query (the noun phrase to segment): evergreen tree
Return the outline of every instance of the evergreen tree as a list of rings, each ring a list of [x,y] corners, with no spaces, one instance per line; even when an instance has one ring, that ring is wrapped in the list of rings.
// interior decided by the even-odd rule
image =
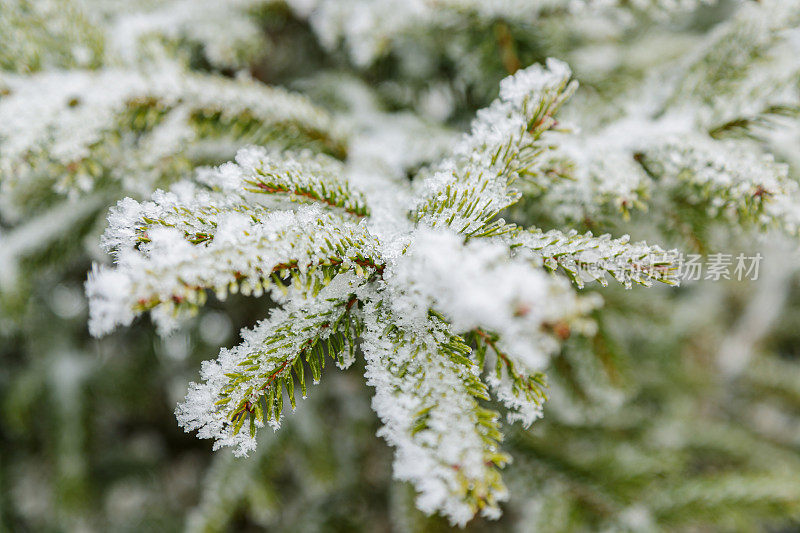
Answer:
[[[246,524],[301,530],[466,528],[530,531],[752,530],[800,524],[800,365],[798,361],[796,243],[800,220],[800,2],[790,1],[566,0],[517,1],[271,0],[135,2],[10,0],[0,10],[0,328],[4,358],[3,522],[10,529],[233,529]],[[211,451],[170,424],[170,405],[185,395],[175,411],[180,427],[229,451]],[[694,254],[707,268],[696,282],[688,272]],[[148,312],[155,327],[135,319]],[[184,386],[200,365],[200,380]],[[219,357],[198,365],[221,345]]]

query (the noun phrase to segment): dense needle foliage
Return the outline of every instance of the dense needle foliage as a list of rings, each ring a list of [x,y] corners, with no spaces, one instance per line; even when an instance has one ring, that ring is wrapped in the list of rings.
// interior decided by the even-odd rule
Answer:
[[[800,2],[790,1],[675,1],[269,0],[137,2],[11,0],[0,7],[0,328],[7,367],[2,377],[4,414],[2,482],[9,486],[0,517],[9,527],[221,530],[247,524],[293,529],[421,529],[454,526],[522,531],[750,529],[797,523],[800,506],[800,373],[796,327],[796,240],[800,222]],[[180,427],[224,450],[211,453],[166,421],[171,402],[181,398],[175,411]],[[685,260],[693,253],[718,274],[687,278]],[[743,255],[762,258],[759,276],[737,281]],[[391,458],[375,434],[392,446]]]

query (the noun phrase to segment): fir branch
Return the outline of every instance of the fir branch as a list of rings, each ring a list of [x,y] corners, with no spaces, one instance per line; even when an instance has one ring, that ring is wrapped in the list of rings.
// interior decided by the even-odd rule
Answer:
[[[712,127],[709,131],[709,135],[715,139],[738,138],[746,138],[758,141],[763,140],[765,131],[773,129],[779,124],[781,118],[795,119],[800,118],[800,105],[775,104],[768,106],[757,114],[730,119],[725,123]]]
[[[427,175],[420,186],[420,201],[411,213],[413,221],[435,227],[447,226],[470,237],[497,236],[514,231],[513,227],[495,219],[499,212],[518,201],[520,194],[513,186],[516,180],[536,176],[546,147],[541,138],[556,126],[555,113],[577,87],[577,83],[569,81],[571,73],[565,63],[549,59],[547,69],[535,65],[503,80],[499,98],[477,116],[470,131],[454,149],[453,154]]]
[[[215,449],[224,446],[234,446],[236,455],[245,455],[255,448],[256,429],[268,424],[277,430],[280,425],[285,397],[295,410],[295,382],[300,388],[302,399],[307,395],[306,366],[314,383],[319,383],[327,354],[343,369],[354,361],[355,343],[361,332],[361,321],[356,315],[356,296],[348,292],[363,281],[352,275],[343,275],[323,289],[313,303],[303,299],[292,300],[284,309],[273,311],[272,316],[252,329],[242,331],[243,343],[231,350],[223,349],[218,360],[204,364],[201,376],[204,382],[191,385],[185,401],[175,410],[179,423],[188,431],[197,430],[199,438],[213,438]]]
[[[602,286],[607,286],[606,275],[608,274],[628,288],[634,283],[649,286],[655,281],[671,285],[678,285],[677,275],[679,255],[677,250],[666,251],[657,246],[649,246],[645,243],[631,243],[628,235],[613,240],[609,234],[595,237],[590,233],[580,234],[574,229],[566,233],[556,230],[551,230],[545,233],[540,230],[534,230],[521,233],[515,236],[513,245],[518,252],[527,251],[548,270],[552,272],[559,271],[565,273],[579,288],[583,288],[585,281],[598,281]]]
[[[50,68],[93,68],[98,66],[102,60],[105,36],[96,14],[87,9],[83,1],[75,0],[45,1],[17,0],[6,0],[0,8],[0,34],[15,37],[6,41],[0,51],[0,69],[7,72],[33,72]]]
[[[545,136],[556,127],[554,114],[574,88],[567,66],[551,60],[549,68],[531,67],[502,82],[500,99],[479,115],[468,134],[433,174],[423,170],[414,225],[394,225],[393,192],[407,194],[399,184],[387,180],[388,195],[361,181],[365,194],[350,185],[348,176],[358,172],[326,156],[252,148],[239,151],[235,162],[199,171],[194,182],[179,182],[169,192],[157,191],[148,203],[126,199],[111,211],[103,244],[117,259],[115,268],[97,267],[87,282],[92,334],[102,334],[148,310],[162,333],[177,325],[175,319],[203,304],[209,289],[223,299],[228,291],[259,295],[268,292],[282,307],[244,336],[244,343],[203,366],[202,383],[193,385],[177,413],[182,425],[219,446],[233,445],[239,455],[254,449],[257,429],[265,424],[279,425],[285,392],[292,406],[295,383],[304,388],[307,367],[317,382],[327,352],[344,368],[352,362],[357,341],[366,357],[368,382],[376,387],[374,406],[384,423],[381,433],[396,447],[395,476],[412,481],[419,491],[418,506],[426,512],[442,511],[454,524],[465,524],[477,511],[494,518],[507,494],[498,470],[508,459],[499,450],[498,414],[479,405],[490,398],[480,370],[486,365],[486,381],[510,412],[507,418],[529,424],[539,417],[544,399],[542,372],[565,339],[574,334],[593,335],[594,324],[586,315],[600,304],[593,295],[579,296],[566,280],[541,268],[546,260],[569,257],[578,265],[579,254],[600,250],[605,254],[596,261],[624,281],[667,280],[668,262],[657,264],[652,272],[636,275],[637,262],[661,249],[590,235],[525,233],[495,217],[520,196],[511,184],[521,179],[548,181]],[[625,265],[617,272],[610,263],[623,257]],[[451,181],[439,190],[436,181],[444,175]],[[376,201],[377,214],[367,207],[366,198]],[[475,354],[464,338],[475,343]]]
[[[136,11],[119,10],[111,11],[101,5],[91,5],[96,9],[106,11],[106,23],[111,27],[106,44],[106,54],[127,64],[133,64],[161,59],[165,55],[187,64],[202,62],[206,66],[221,70],[235,70],[245,68],[258,59],[268,45],[257,17],[253,16],[255,8],[271,3],[271,0],[232,0],[221,4],[214,0],[166,0],[153,4],[137,5]]]
[[[798,216],[800,204],[800,186],[788,176],[788,165],[776,162],[772,154],[765,154],[750,145],[734,141],[716,141],[703,136],[694,136],[689,139],[669,139],[644,152],[641,162],[650,173],[658,177],[662,186],[679,200],[702,209],[709,218],[723,218],[744,226],[750,225],[763,229],[775,227],[795,235],[800,227]]]
[[[509,422],[520,421],[524,427],[528,427],[534,421],[542,416],[543,403],[548,399],[544,390],[547,386],[544,374],[540,372],[528,373],[519,370],[510,356],[504,352],[498,346],[498,335],[485,332],[481,327],[473,330],[473,341],[476,346],[476,355],[478,367],[487,368],[487,380],[498,400],[504,404],[509,410],[507,417]],[[491,348],[495,358],[495,365],[486,360],[487,348]],[[562,338],[569,331],[567,326],[559,326],[562,330]]]
[[[700,105],[692,111],[709,130],[718,134],[733,127],[740,131],[764,124],[773,110],[797,108],[800,103],[800,68],[794,58],[798,52],[797,40],[790,37],[800,20],[800,3],[796,0],[764,0],[756,3],[750,2],[741,4],[731,18],[716,28],[684,63],[677,86],[667,103],[672,107],[685,109]]]
[[[224,165],[210,172],[201,173],[200,180],[229,194],[240,194],[244,191],[260,194],[286,196],[293,201],[306,201],[319,202],[328,207],[335,207],[356,217],[364,217],[370,214],[363,194],[354,190],[346,180],[344,166],[336,160],[327,156],[306,151],[298,153],[269,151],[263,148],[252,147],[238,151],[235,164]]]
[[[425,330],[411,331],[392,325],[385,327],[386,318],[378,308],[367,308],[363,347],[367,364],[366,381],[376,389],[373,405],[384,425],[379,434],[396,447],[395,474],[398,478],[411,481],[420,493],[417,499],[418,507],[428,513],[439,511],[450,519],[451,523],[463,525],[477,512],[493,518],[499,514],[498,502],[507,499],[507,491],[497,470],[508,462],[508,456],[499,451],[498,445],[502,437],[498,429],[497,414],[480,406],[477,400],[488,398],[486,388],[478,378],[478,369],[469,357],[471,349],[441,321],[433,316]]]
[[[146,310],[155,311],[154,319],[165,332],[174,327],[176,316],[191,312],[205,303],[205,290],[214,290],[219,298],[224,298],[228,291],[260,294],[269,290],[278,299],[291,290],[315,295],[339,273],[351,270],[364,277],[382,269],[375,239],[362,228],[336,215],[324,213],[316,206],[306,206],[295,212],[242,212],[221,208],[212,225],[206,221],[203,232],[204,239],[197,239],[197,233],[189,234],[169,224],[147,229],[147,240],[138,246],[118,249],[116,269],[99,268],[94,270],[87,284],[87,292],[92,300],[90,327],[95,334],[105,333],[118,324],[128,324],[138,314]],[[191,214],[193,205],[188,204],[189,224],[198,219]],[[120,242],[111,232],[108,242]]]
[[[532,2],[527,0],[438,0],[434,2],[398,2],[390,0],[381,0],[369,2],[342,2],[338,0],[286,0],[299,15],[308,18],[324,47],[330,52],[336,52],[343,47],[354,64],[364,69],[394,51],[399,53],[405,51],[404,44],[413,39],[426,45],[425,52],[433,54],[442,54],[442,44],[435,38],[445,33],[462,43],[486,38],[486,28],[491,29],[494,24],[511,26],[529,32],[531,27],[538,28],[552,20],[557,24],[569,16],[604,20],[608,24],[645,19],[662,19],[672,14],[688,13],[705,3],[712,3],[717,0],[552,0]],[[503,34],[499,32],[497,40],[503,54],[499,61],[508,73],[513,73],[512,66],[518,66],[508,54]],[[466,55],[470,65],[477,60],[472,49],[453,55],[462,61]],[[481,75],[483,71],[463,68],[461,74]],[[354,20],[361,20],[359,24],[347,23]]]
[[[123,189],[138,193],[175,180],[199,162],[229,157],[234,151],[226,147],[221,154],[207,151],[206,141],[214,140],[214,150],[227,146],[225,139],[239,144],[254,143],[285,147],[301,145],[343,156],[344,142],[327,114],[298,95],[242,81],[231,81],[220,77],[192,75],[167,69],[148,74],[131,71],[107,69],[99,72],[44,73],[32,76],[8,77],[6,81],[11,95],[0,100],[0,139],[4,144],[0,165],[5,174],[0,199],[10,212],[20,210],[20,200],[32,195],[30,189],[51,186],[59,192],[75,194],[110,184],[121,184]]]

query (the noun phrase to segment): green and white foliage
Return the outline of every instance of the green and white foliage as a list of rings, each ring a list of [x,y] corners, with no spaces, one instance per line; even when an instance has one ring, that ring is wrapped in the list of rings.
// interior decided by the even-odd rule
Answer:
[[[800,24],[800,4],[795,0],[778,1],[768,0],[759,5],[745,2],[730,20],[716,28],[679,67],[679,79],[669,99],[674,107],[694,110],[700,125],[709,130],[714,138],[741,135],[756,135],[780,116],[797,116],[800,111],[800,67],[795,60],[800,48],[798,24]]]
[[[231,157],[243,143],[267,144],[275,149],[300,146],[342,157],[345,137],[330,115],[299,95],[246,80],[233,80],[205,74],[188,74],[169,66],[145,73],[131,70],[65,71],[44,72],[26,76],[4,75],[8,95],[0,98],[0,173],[0,220],[11,227],[1,239],[0,262],[6,266],[0,285],[7,296],[22,301],[27,290],[15,273],[50,244],[64,239],[65,232],[91,230],[91,220],[115,199],[125,195],[140,197],[181,178],[197,165],[217,163]],[[80,207],[69,206],[80,197]],[[266,186],[269,180],[253,186]]]
[[[478,27],[499,22],[536,26],[541,19],[564,14],[626,20],[637,14],[661,16],[676,12],[685,12],[716,0],[547,0],[532,1],[520,0],[386,0],[375,2],[368,0],[284,0],[299,16],[308,19],[322,44],[330,50],[343,46],[355,64],[364,67],[391,53],[399,53],[416,38],[426,40],[434,38],[435,30],[461,28],[465,20]],[[470,55],[468,50],[457,50],[459,54]],[[454,47],[445,53],[457,52]],[[464,43],[457,41],[456,47]]]
[[[20,209],[34,209],[44,196],[40,191],[51,185],[59,193],[87,192],[107,182],[120,182],[122,190],[140,194],[179,176],[197,164],[226,157],[241,143],[272,143],[283,147],[301,144],[342,155],[341,138],[331,132],[333,125],[329,116],[298,95],[244,81],[232,81],[211,76],[189,75],[171,67],[148,73],[122,70],[51,72],[30,76],[5,78],[8,95],[0,101],[0,138],[4,142],[0,163],[5,178],[2,184],[6,216]]]
[[[329,356],[341,369],[351,365],[360,346],[367,364],[367,382],[376,388],[373,405],[384,425],[380,433],[396,448],[395,475],[415,483],[419,509],[441,513],[462,526],[477,512],[495,518],[507,493],[498,471],[508,460],[500,448],[499,414],[481,403],[493,396],[508,409],[508,419],[528,425],[541,415],[544,370],[564,339],[572,334],[593,335],[594,329],[588,314],[600,304],[598,297],[580,295],[551,265],[555,258],[567,272],[575,265],[610,272],[623,283],[674,282],[676,254],[621,239],[566,236],[545,243],[496,216],[520,198],[515,182],[544,180],[537,168],[548,148],[546,138],[555,125],[554,113],[576,87],[565,64],[552,60],[546,68],[536,65],[502,81],[500,98],[479,114],[471,129],[442,161],[420,171],[415,188],[388,175],[377,188],[364,182],[358,159],[352,168],[324,155],[253,148],[240,149],[235,162],[197,172],[195,180],[182,182],[142,203],[126,198],[112,211],[103,243],[115,258],[115,267],[97,266],[87,282],[93,334],[103,334],[148,310],[163,333],[205,303],[208,290],[222,300],[230,292],[269,296],[281,306],[254,328],[242,331],[243,343],[204,364],[200,383],[194,384],[176,413],[182,426],[244,455],[255,448],[257,428],[280,425],[285,403],[295,407],[295,390],[306,396],[308,375],[317,383]],[[652,264],[652,270],[635,273],[639,262]],[[571,275],[581,287],[586,277]]]
[[[435,512],[461,526],[479,514],[499,522],[470,522],[478,530],[614,531],[757,530],[795,520],[800,509],[797,408],[800,404],[795,256],[780,270],[770,254],[758,284],[694,283],[676,291],[678,253],[671,246],[706,252],[764,251],[744,230],[798,230],[798,4],[797,0],[432,0],[10,1],[0,7],[0,349],[9,362],[0,379],[4,436],[12,446],[0,470],[22,529],[171,529],[185,504],[204,492],[188,526],[200,531],[255,524],[271,529],[435,529]],[[171,406],[183,396],[175,413],[182,428],[234,454],[214,454],[212,470],[201,484],[202,454],[173,432]],[[91,260],[97,261],[86,284],[90,332],[99,337],[122,325],[132,329],[100,340],[87,340],[79,289]],[[203,364],[194,384],[195,357],[231,342],[229,320],[244,327],[240,341]],[[378,431],[394,451],[393,485],[385,447],[372,434]],[[176,471],[188,474],[190,490],[175,490]],[[354,511],[358,505],[369,507],[369,525]],[[98,506],[77,483],[103,496]],[[155,328],[135,321],[148,310]],[[97,242],[111,257],[102,264]]]
[[[500,96],[492,105],[480,112],[472,125],[472,131],[457,144],[451,156],[430,171],[431,175],[421,180],[421,200],[414,210],[414,220],[434,227],[447,226],[468,237],[483,237],[499,235],[513,229],[495,216],[519,199],[514,181],[525,179],[536,182],[533,178],[540,174],[541,154],[548,148],[541,136],[553,129],[556,123],[554,116],[558,109],[577,87],[577,82],[569,83],[570,71],[564,62],[550,60],[547,69],[536,66],[519,72],[501,82]]]
[[[545,175],[563,178],[548,190],[530,186],[525,193],[535,199],[543,218],[591,227],[609,227],[630,216],[632,211],[646,212],[667,226],[676,225],[673,212],[693,208],[694,229],[701,232],[705,220],[722,218],[738,227],[777,228],[796,235],[800,191],[786,164],[776,162],[770,151],[769,126],[797,116],[800,103],[800,72],[796,64],[799,3],[770,1],[757,5],[749,2],[739,7],[734,16],[705,38],[689,46],[688,59],[681,58],[653,67],[639,83],[618,94],[584,98],[569,114],[581,134],[559,138]],[[612,102],[609,114],[585,122],[590,109],[604,100]]]
[[[198,63],[204,67],[216,69],[239,69],[246,68],[263,53],[267,45],[255,14],[258,10],[271,2],[267,0],[229,0],[222,2],[211,0],[172,0],[157,2],[146,0],[136,0],[121,9],[107,0],[83,0],[87,10],[103,12],[110,28],[107,40],[107,55],[129,64],[143,64],[166,55],[175,56],[187,64]],[[226,31],[218,31],[223,26]]]
[[[790,234],[796,234],[800,226],[800,186],[790,178],[787,165],[776,162],[774,156],[764,153],[741,141],[718,141],[699,136],[678,139],[673,138],[644,152],[642,162],[645,169],[663,181],[672,183],[674,197],[691,205],[703,207],[710,218],[725,217],[735,225],[751,223],[762,229],[776,227]]]
[[[5,267],[0,284],[0,306],[16,306],[25,301],[31,285],[16,274],[35,265],[48,248],[63,241],[74,250],[104,208],[126,194],[140,198],[185,176],[198,165],[221,163],[229,159],[245,144],[267,145],[277,149],[301,147],[343,158],[346,134],[327,113],[302,96],[279,88],[271,88],[242,74],[236,78],[195,70],[188,71],[195,46],[202,45],[207,63],[230,70],[247,64],[253,57],[235,54],[260,48],[252,39],[261,34],[255,19],[244,18],[254,3],[174,2],[157,6],[148,2],[128,4],[124,10],[110,2],[74,0],[61,3],[13,1],[0,7],[0,26],[9,37],[9,47],[3,46],[0,88],[0,224],[4,225],[0,261]],[[216,31],[216,25],[228,21],[233,29],[245,23],[249,29],[229,34]]]
[[[268,0],[230,0],[225,2],[173,0],[158,2],[138,0],[122,3],[111,0],[8,0],[0,9],[0,28],[5,38],[3,49],[0,53],[0,69],[22,73],[57,68],[98,68],[104,66],[134,66],[170,57],[187,64],[196,63],[215,69],[239,69],[249,66],[266,44],[254,13],[272,2]],[[227,31],[218,31],[223,26]]]
[[[648,246],[642,243],[630,244],[630,237],[626,235],[618,239],[613,239],[607,234],[595,238],[590,232],[580,235],[575,229],[566,233],[556,230],[551,230],[545,233],[538,230],[519,233],[513,244],[528,252],[540,261],[545,268],[551,271],[562,271],[581,289],[586,281],[597,281],[604,286],[608,285],[605,276],[609,274],[629,289],[633,283],[649,286],[655,281],[672,284],[674,275],[673,270],[677,261],[674,251],[667,252],[656,246]]]
[[[97,16],[81,8],[80,3],[69,0],[9,0],[0,7],[0,32],[3,36],[3,45],[0,51],[0,69],[7,71],[29,72],[49,68],[88,68],[98,66],[102,60],[104,40],[104,34],[99,25]]]
[[[301,97],[280,89],[271,89],[242,75],[238,79],[187,71],[196,47],[200,46],[202,59],[218,69],[239,70],[254,59],[240,54],[262,48],[261,32],[250,12],[266,3],[257,1],[215,2],[131,2],[122,9],[116,3],[99,0],[67,0],[63,2],[31,2],[15,0],[0,8],[0,27],[8,38],[0,76],[0,129],[3,219],[14,221],[19,212],[39,208],[51,183],[57,193],[94,190],[100,182],[122,182],[122,188],[111,195],[113,199],[123,191],[140,195],[170,182],[199,164],[224,162],[243,144],[274,144],[283,148],[300,144],[342,157],[343,137],[334,128],[329,115]],[[58,51],[68,53],[49,57],[28,57]],[[217,32],[218,25],[225,25],[230,32]],[[58,40],[59,46],[41,40]]]

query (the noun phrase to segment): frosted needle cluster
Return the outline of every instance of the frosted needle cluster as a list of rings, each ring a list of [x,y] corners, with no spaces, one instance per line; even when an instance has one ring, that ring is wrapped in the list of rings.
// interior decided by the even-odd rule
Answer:
[[[358,357],[366,359],[366,382],[375,388],[374,408],[384,425],[380,432],[396,450],[395,475],[416,485],[419,507],[427,512],[440,512],[461,526],[478,513],[495,518],[508,494],[499,471],[510,460],[501,448],[500,414],[485,403],[493,396],[506,411],[508,420],[528,425],[541,415],[548,361],[568,336],[594,334],[588,314],[601,303],[597,296],[579,294],[575,289],[592,280],[605,281],[604,272],[626,284],[674,283],[675,253],[622,239],[520,228],[499,218],[500,212],[520,199],[517,183],[543,179],[539,167],[548,151],[548,139],[557,123],[555,113],[577,87],[566,64],[551,59],[546,66],[535,65],[502,81],[499,98],[477,116],[470,130],[440,162],[420,170],[414,188],[398,180],[385,180],[382,187],[359,188],[360,180],[351,180],[348,164],[319,153],[248,147],[239,151],[234,162],[197,171],[194,178],[155,193],[149,201],[122,200],[111,212],[103,243],[115,266],[96,266],[86,284],[91,303],[90,331],[99,336],[147,311],[165,334],[204,304],[210,293],[223,300],[230,293],[269,297],[279,305],[257,326],[242,331],[242,343],[203,365],[200,377],[176,412],[180,425],[243,456],[255,448],[257,431],[266,425],[279,428],[287,405],[293,409],[321,377],[327,361],[345,369]],[[389,217],[385,209],[406,213],[406,222],[391,231],[371,220]],[[392,198],[410,198],[406,206],[391,202]]]

